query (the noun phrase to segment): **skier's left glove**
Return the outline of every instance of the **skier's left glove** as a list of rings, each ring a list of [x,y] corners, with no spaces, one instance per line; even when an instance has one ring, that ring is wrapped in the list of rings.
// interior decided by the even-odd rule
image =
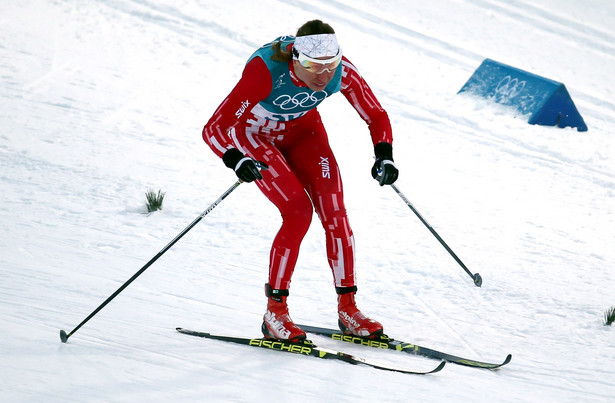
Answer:
[[[374,148],[376,160],[371,171],[372,177],[378,181],[380,186],[393,184],[398,179],[399,172],[393,160],[392,151],[392,145],[385,142],[379,142]]]

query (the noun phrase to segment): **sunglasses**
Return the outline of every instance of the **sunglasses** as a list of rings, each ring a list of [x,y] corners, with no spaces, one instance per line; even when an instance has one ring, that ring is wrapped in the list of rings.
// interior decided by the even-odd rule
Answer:
[[[318,59],[312,58],[304,54],[293,49],[294,51],[295,59],[298,60],[301,66],[313,73],[317,74],[321,74],[325,72],[333,72],[338,67],[341,62],[342,58],[342,53],[340,48],[337,55],[333,57],[326,59]]]

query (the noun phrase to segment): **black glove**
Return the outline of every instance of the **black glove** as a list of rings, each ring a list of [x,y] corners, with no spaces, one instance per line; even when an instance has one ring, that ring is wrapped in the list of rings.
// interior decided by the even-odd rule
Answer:
[[[399,172],[393,160],[392,153],[392,148],[391,144],[384,142],[379,142],[374,148],[376,160],[371,171],[372,177],[379,182],[380,186],[393,184],[398,179]]]
[[[246,156],[238,150],[233,148],[226,151],[222,158],[225,165],[234,170],[238,178],[243,182],[251,182],[258,179],[263,179],[259,169],[265,169],[267,168],[266,164],[257,161],[251,158]]]

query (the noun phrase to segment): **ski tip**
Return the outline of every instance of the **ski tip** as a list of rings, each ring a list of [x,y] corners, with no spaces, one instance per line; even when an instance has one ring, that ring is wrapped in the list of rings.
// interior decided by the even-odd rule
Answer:
[[[67,333],[64,330],[60,330],[60,338],[62,342],[62,343],[66,343],[69,337]]]
[[[488,369],[497,370],[511,362],[512,356],[512,354],[508,354],[505,359],[501,364],[490,366],[492,367],[488,367]]]
[[[441,361],[441,363],[433,370],[428,373],[434,373],[438,372],[444,368],[446,364],[446,361]]]

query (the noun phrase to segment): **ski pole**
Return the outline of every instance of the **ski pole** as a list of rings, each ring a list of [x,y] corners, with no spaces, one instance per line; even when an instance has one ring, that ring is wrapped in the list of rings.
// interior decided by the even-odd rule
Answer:
[[[243,182],[238,180],[189,225],[170,242],[137,272],[108,298],[77,326],[68,334],[64,330],[60,330],[60,337],[62,342],[66,343],[69,337],[70,337],[80,328],[99,312],[103,308],[129,285],[166,252],[203,218],[210,212],[224,199]]]
[[[479,273],[472,274],[469,270],[464,264],[445,242],[431,226],[421,215],[408,199],[404,196],[398,188],[393,184],[391,186],[395,191],[428,229],[436,238],[441,244],[457,262],[473,280],[475,285],[480,288],[482,284],[482,279]]]

